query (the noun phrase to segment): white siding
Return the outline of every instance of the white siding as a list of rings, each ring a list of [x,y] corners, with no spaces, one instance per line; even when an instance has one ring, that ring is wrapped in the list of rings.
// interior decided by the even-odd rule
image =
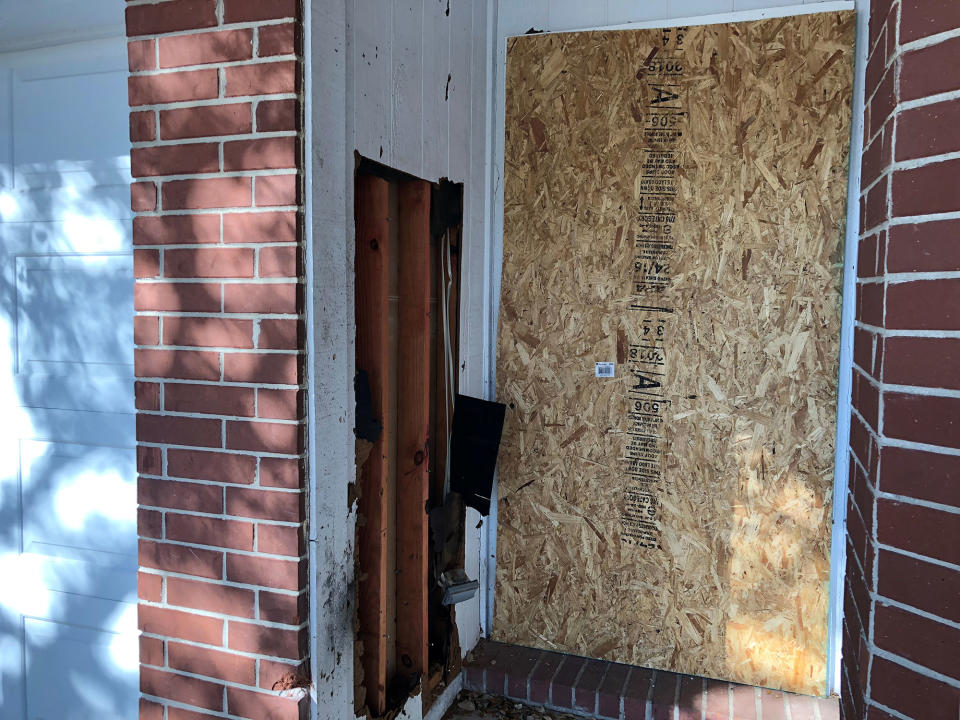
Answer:
[[[631,23],[692,17],[748,10],[769,9],[778,7],[822,4],[832,0],[520,0],[498,1],[498,39],[523,33],[533,27],[539,30],[559,31],[590,28],[623,23]]]
[[[486,226],[484,214],[484,167],[488,154],[486,125],[477,125],[475,118],[484,116],[487,104],[487,3],[468,0],[406,0],[400,3],[383,0],[360,0],[351,8],[348,2],[348,50],[354,70],[351,84],[348,67],[348,86],[353,92],[353,126],[347,125],[347,150],[433,182],[442,178],[464,183],[464,208],[463,307],[468,316],[484,307]],[[482,397],[485,389],[484,347],[487,339],[482,329],[488,326],[480,315],[477,322],[463,321],[461,337],[461,391]],[[457,606],[460,641],[464,653],[474,646],[480,634],[480,598]],[[474,578],[479,566],[479,534],[474,530],[480,517],[471,515],[466,522],[472,536],[467,540]]]
[[[486,103],[484,80],[486,58],[473,52],[475,43],[485,48],[486,28],[485,4],[463,0],[405,0],[393,3],[382,0],[358,0],[347,7],[352,78],[347,79],[354,102],[347,128],[348,137],[352,135],[353,148],[363,156],[431,181],[446,177],[456,182],[467,182],[472,162],[484,163],[483,143],[470,145],[473,113],[483,113]],[[482,197],[482,188],[477,188],[478,197]]]
[[[464,248],[461,291],[460,386],[464,393],[484,397],[488,377],[489,279],[487,173],[491,135],[488,131],[491,8],[486,0],[312,0],[311,121],[308,141],[312,157],[310,283],[313,290],[310,321],[314,353],[311,374],[312,433],[310,450],[313,491],[311,551],[316,569],[314,647],[319,717],[352,717],[353,669],[353,546],[355,513],[347,513],[347,483],[354,475],[352,382],[354,362],[353,271],[354,245],[353,190],[354,152],[431,182],[444,178],[464,183]],[[461,647],[465,654],[480,639],[480,598],[456,607]],[[468,510],[467,571],[475,579],[481,571],[479,516]],[[419,719],[418,702],[407,706]]]

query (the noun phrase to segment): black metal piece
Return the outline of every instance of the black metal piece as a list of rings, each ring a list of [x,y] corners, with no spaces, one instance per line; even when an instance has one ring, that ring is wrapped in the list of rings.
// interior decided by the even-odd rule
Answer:
[[[466,505],[472,507],[485,516],[489,514],[493,482],[506,408],[504,404],[457,394],[452,422],[450,491],[461,494]]]

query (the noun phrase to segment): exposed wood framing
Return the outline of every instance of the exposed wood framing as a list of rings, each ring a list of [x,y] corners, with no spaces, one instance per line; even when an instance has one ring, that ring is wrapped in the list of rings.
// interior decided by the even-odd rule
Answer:
[[[356,189],[356,276],[357,370],[368,373],[373,417],[382,424],[382,433],[366,458],[358,449],[359,512],[357,542],[358,665],[355,710],[370,717],[389,717],[419,685],[427,703],[434,685],[460,664],[453,609],[442,606],[430,535],[430,510],[442,505],[447,427],[445,337],[455,338],[457,329],[461,191],[453,186],[443,188],[364,160],[358,170]],[[443,322],[441,296],[449,278],[450,286],[447,323]],[[462,507],[460,522],[449,529],[459,536],[462,566]],[[451,362],[455,367],[458,355],[455,341],[451,348]],[[447,260],[446,241],[450,241],[449,268],[443,270]],[[448,395],[456,393],[455,375]]]
[[[423,181],[408,181],[399,186],[399,286],[397,476],[397,616],[396,631],[398,671],[422,676],[428,668],[427,624],[428,568],[428,536],[430,389],[430,185]]]
[[[385,401],[391,396],[388,352],[390,348],[388,323],[390,234],[388,217],[389,184],[381,178],[367,175],[357,177],[356,196],[356,320],[357,324],[356,367],[369,373],[374,417],[385,418]],[[378,716],[385,710],[387,638],[386,595],[386,486],[389,457],[393,456],[395,438],[386,423],[384,429],[359,474],[360,489],[358,535],[359,623],[367,707]]]

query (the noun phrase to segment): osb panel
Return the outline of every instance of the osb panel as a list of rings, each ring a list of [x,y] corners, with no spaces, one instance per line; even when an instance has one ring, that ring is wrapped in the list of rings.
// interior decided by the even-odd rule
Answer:
[[[500,458],[495,637],[500,640],[658,668],[820,695],[825,693],[830,530],[843,241],[855,17],[847,12],[702,27],[524,36],[509,41],[506,83],[505,224],[497,374],[498,398],[509,406]],[[616,362],[614,378],[595,377],[595,362]]]

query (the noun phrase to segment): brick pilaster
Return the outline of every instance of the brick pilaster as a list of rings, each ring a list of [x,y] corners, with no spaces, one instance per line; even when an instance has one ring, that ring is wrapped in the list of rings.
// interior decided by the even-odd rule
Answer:
[[[303,479],[303,358],[300,193],[303,166],[299,130],[299,9],[293,0],[135,0],[127,3],[130,117],[135,260],[135,322],[140,554],[141,718],[176,720],[221,716],[256,719],[304,717],[307,704],[296,692],[278,692],[308,675],[307,662],[305,519]]]
[[[960,11],[955,3],[930,0],[874,0],[871,10],[866,88],[854,365],[844,622],[843,709],[844,718],[955,718],[960,710],[960,525],[960,299],[960,74]]]

